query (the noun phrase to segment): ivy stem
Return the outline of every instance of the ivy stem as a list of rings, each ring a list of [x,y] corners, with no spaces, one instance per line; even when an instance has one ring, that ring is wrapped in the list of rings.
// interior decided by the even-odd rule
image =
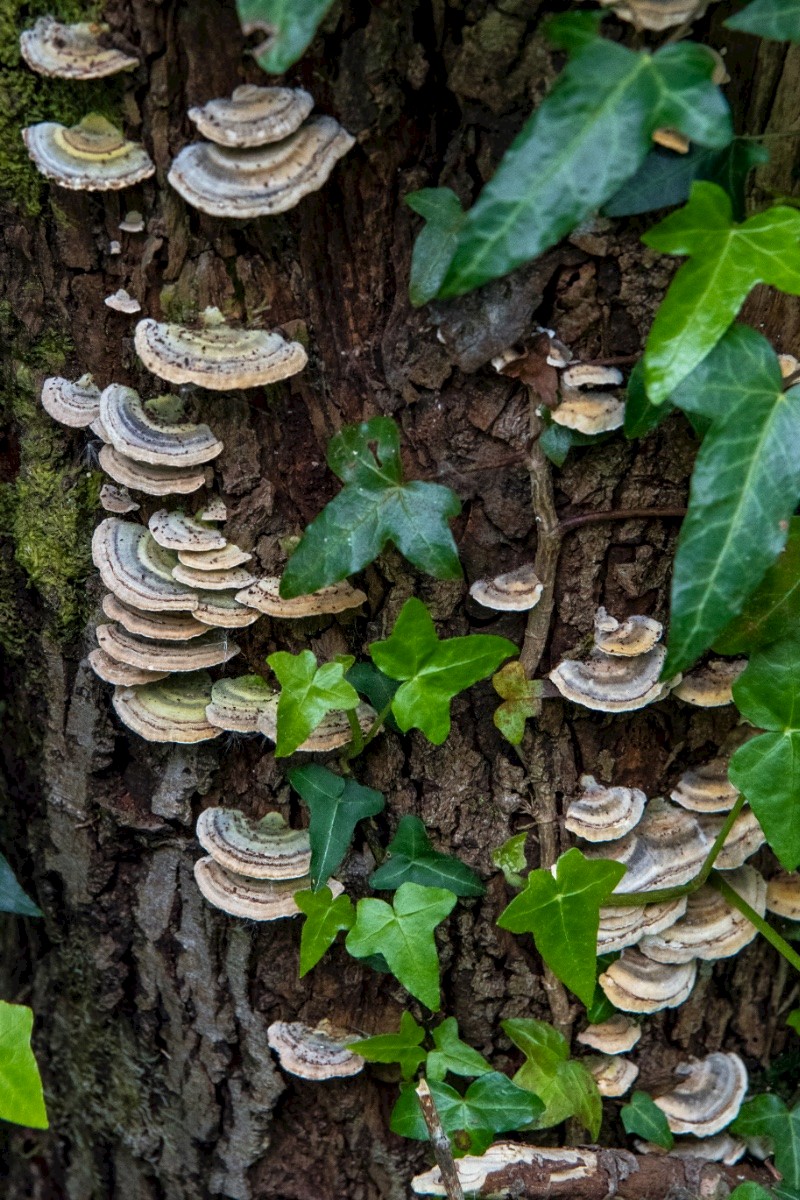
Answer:
[[[682,518],[686,515],[687,509],[683,507],[651,508],[637,508],[603,511],[580,514],[562,519],[559,524],[559,529],[561,536],[573,530],[590,524],[611,521],[635,519],[659,519]]]
[[[388,702],[376,717],[366,734],[362,733],[361,727],[354,710],[348,710],[347,714],[352,733],[352,740],[350,745],[339,758],[343,764],[360,755],[380,731],[390,713],[392,701]]]
[[[428,1132],[435,1159],[439,1168],[447,1200],[465,1200],[457,1170],[450,1141],[443,1127],[432,1095],[426,1079],[422,1077],[415,1089],[419,1104]]]
[[[800,956],[784,938],[743,899],[729,884],[722,873],[713,870],[710,876],[709,882],[723,897],[729,904],[743,914],[754,926],[758,932],[800,973]]]
[[[543,587],[541,599],[529,612],[520,659],[528,679],[534,676],[545,649],[553,613],[556,576],[562,536],[555,505],[551,465],[540,445],[543,424],[537,412],[539,397],[533,389],[528,389],[530,408],[530,427],[531,443],[528,461],[532,506],[537,529],[537,539],[534,570]]]
[[[356,710],[350,709],[346,712],[352,735],[351,744],[345,756],[346,761],[356,757],[361,753],[364,747],[364,738],[357,715]]]

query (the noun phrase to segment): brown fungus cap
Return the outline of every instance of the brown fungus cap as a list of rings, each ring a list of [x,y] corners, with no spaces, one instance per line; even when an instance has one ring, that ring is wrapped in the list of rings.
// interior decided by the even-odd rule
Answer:
[[[267,1027],[267,1042],[276,1053],[283,1070],[305,1079],[317,1081],[357,1075],[363,1068],[366,1062],[362,1057],[347,1048],[346,1044],[359,1040],[343,1031],[338,1039],[326,1028],[312,1027],[300,1022],[274,1022]]]
[[[207,634],[209,627],[199,622],[190,613],[176,612],[148,612],[137,609],[124,602],[112,593],[107,593],[102,600],[102,607],[105,614],[110,620],[118,623],[131,633],[140,637],[166,641],[184,641]]]
[[[115,484],[105,483],[101,487],[99,496],[101,505],[106,511],[117,514],[123,514],[140,510],[141,505],[135,502],[126,488]]]
[[[211,702],[206,709],[206,717],[210,724],[227,731],[246,733],[255,733],[259,731],[259,718],[268,709],[273,725],[277,720],[278,693],[260,676],[254,674],[216,681],[212,688]]]
[[[179,643],[175,641],[140,638],[118,625],[102,624],[97,627],[96,634],[100,648],[111,658],[131,666],[150,671],[171,672],[189,672],[223,664],[240,653],[240,647],[230,639],[225,631],[207,630],[203,636],[194,638],[185,643]]]
[[[670,794],[672,800],[689,810],[701,813],[725,813],[732,809],[740,793],[728,779],[728,760],[721,758],[715,758],[707,763],[688,770],[684,773]]]
[[[227,544],[226,537],[213,526],[178,510],[161,509],[152,515],[148,523],[149,529],[155,541],[164,548],[180,552],[185,550],[200,551],[211,551],[223,549]]]
[[[579,799],[571,801],[567,809],[565,827],[571,832],[592,842],[604,842],[618,839],[632,830],[639,822],[643,814],[647,798],[643,792],[636,788],[612,787],[599,784],[592,775],[583,775],[580,780],[583,791]]]
[[[619,959],[612,963],[599,977],[600,988],[615,1007],[626,1012],[650,1013],[679,1006],[687,999],[694,985],[697,972],[697,961],[679,965],[657,963],[643,955],[637,947],[624,949]]]
[[[610,656],[595,650],[586,661],[564,660],[550,673],[549,678],[565,698],[593,710],[608,712],[624,712],[639,709],[660,698],[665,690],[659,676],[667,653],[665,647],[658,645],[645,654],[624,658]]]
[[[600,909],[597,942],[597,955],[617,952],[640,943],[645,934],[659,932],[673,925],[685,912],[688,898],[681,896],[668,901],[641,906],[605,906]]]
[[[201,892],[207,901],[229,915],[257,921],[269,921],[298,915],[299,911],[293,897],[295,892],[310,889],[310,877],[275,881],[249,878],[229,872],[209,856],[196,861],[194,869],[195,879]],[[335,880],[329,880],[328,885],[335,897],[343,892],[342,885]]]
[[[206,722],[205,709],[211,694],[211,678],[204,670],[188,675],[170,676],[161,681],[137,687],[116,687],[112,702],[119,720],[146,740],[154,742],[191,744],[212,739],[220,735],[220,731]]]
[[[146,368],[161,378],[177,384],[191,383],[215,391],[243,389],[269,384],[297,374],[307,363],[307,353],[299,342],[287,342],[279,333],[256,329],[240,329],[227,325],[218,309],[208,307],[202,316],[200,325],[196,328],[144,319],[137,324],[135,334],[135,349]]]
[[[762,829],[754,813],[749,808],[745,808],[736,819],[714,863],[716,869],[725,871],[737,869],[763,845],[766,840]],[[725,819],[724,814],[700,814],[698,821],[710,845],[717,837]]]
[[[766,906],[767,910],[774,914],[793,921],[800,921],[800,873],[781,872],[768,881],[767,885]]]
[[[89,426],[99,417],[101,391],[94,383],[92,375],[87,373],[74,382],[61,377],[51,377],[46,379],[43,385],[41,396],[42,407],[57,422],[73,428],[81,428]]]
[[[196,595],[160,570],[145,566],[140,555],[140,550],[150,536],[145,527],[112,517],[101,522],[95,530],[92,541],[92,557],[106,587],[123,602],[133,608],[147,612],[191,612],[198,606],[198,599]]]
[[[213,807],[204,810],[199,816],[196,827],[196,835],[200,844],[213,859],[228,871],[251,879],[294,880],[309,875],[311,854],[308,830],[292,830],[279,812],[271,812],[259,820],[251,820],[235,809]]]
[[[279,591],[280,577],[265,577],[255,581],[245,589],[237,593],[236,599],[242,604],[277,618],[296,619],[322,615],[331,615],[357,607],[367,601],[365,592],[353,587],[346,581],[323,588],[314,593],[289,599],[282,598]]]
[[[255,578],[246,567],[239,566],[218,570],[200,569],[186,565],[179,561],[173,572],[175,578],[180,582],[209,591],[236,591],[251,584]]]
[[[696,1159],[707,1162],[720,1162],[731,1167],[739,1162],[747,1151],[748,1147],[744,1141],[726,1132],[706,1138],[700,1139],[690,1136],[675,1141],[669,1152],[652,1143],[638,1141],[634,1143],[637,1150],[643,1153],[664,1155],[668,1153],[669,1157],[683,1159]]]
[[[339,748],[350,743],[352,735],[347,712],[332,712],[327,715],[306,740],[298,747],[296,752],[322,752]],[[258,731],[273,742],[277,740],[277,707],[273,710],[267,709],[259,715]],[[372,707],[365,703],[360,703],[355,711],[362,732],[366,733],[371,727],[377,715]]]
[[[95,674],[106,683],[122,686],[140,685],[155,682],[167,677],[168,671],[140,669],[120,662],[111,657],[101,649],[96,649],[88,654],[88,661]]]
[[[673,694],[686,703],[700,707],[718,707],[732,703],[732,686],[747,665],[747,659],[724,659],[712,660],[703,666],[696,668],[684,677],[673,689]]]
[[[118,228],[124,232],[135,234],[144,232],[145,228],[145,222],[141,213],[137,210],[130,210],[126,214],[123,220],[119,222]]]
[[[107,296],[104,301],[105,305],[113,310],[126,314],[134,314],[141,311],[141,306],[138,300],[132,297],[125,289],[121,288],[115,292]]]
[[[629,1060],[619,1056],[601,1054],[583,1057],[580,1061],[588,1068],[594,1079],[601,1096],[610,1098],[621,1097],[629,1091],[639,1074],[639,1068]]]
[[[681,1081],[670,1091],[654,1098],[654,1102],[666,1116],[671,1131],[676,1134],[692,1134],[698,1137],[706,1137],[719,1133],[737,1117],[748,1086],[748,1074],[742,1059],[734,1053],[714,1052],[701,1059],[681,1064],[674,1071]]]
[[[689,0],[600,0],[605,7],[613,7],[616,15],[632,24],[637,28],[660,32],[691,19],[695,19],[700,16],[701,7]]]
[[[605,654],[617,657],[629,657],[641,655],[653,649],[660,640],[663,633],[663,627],[661,623],[650,617],[635,614],[621,622],[612,616],[602,606],[597,609],[594,627],[594,639],[596,648]]]
[[[30,157],[41,174],[66,189],[94,191],[116,190],[133,185],[155,173],[155,166],[142,146],[126,140],[120,131],[99,114],[89,114],[78,125],[68,128],[55,122],[43,122],[23,129],[22,135]]]
[[[205,467],[165,466],[140,462],[120,453],[111,444],[105,444],[99,452],[99,462],[102,469],[118,484],[148,495],[161,496],[176,494],[189,494],[206,485]]]
[[[757,930],[740,912],[729,904],[715,888],[704,886],[689,896],[685,915],[662,933],[645,935],[639,944],[642,953],[658,962],[669,963],[685,963],[695,959],[714,961],[735,955],[755,938]],[[743,866],[729,873],[727,880],[735,891],[763,918],[765,912],[767,885],[761,875],[751,867]]]
[[[536,575],[531,564],[525,564],[515,570],[499,575],[492,579],[481,579],[474,582],[469,589],[470,596],[486,608],[498,611],[528,611],[537,605],[543,593],[543,585]]]
[[[177,397],[160,397],[143,404],[136,390],[116,384],[112,384],[102,392],[100,403],[100,419],[111,443],[118,452],[137,462],[168,467],[197,467],[217,457],[223,451],[223,443],[217,439],[208,425],[174,421],[182,405]]]
[[[236,88],[230,98],[211,99],[203,107],[193,107],[188,110],[188,116],[203,136],[219,145],[236,148],[249,148],[280,141],[294,133],[310,114],[314,106],[313,96],[301,88],[267,87],[245,84]]]
[[[557,424],[589,436],[617,430],[623,426],[625,413],[625,400],[610,393],[563,389],[561,395],[561,399],[556,408],[552,410],[552,420]]]
[[[288,138],[274,144],[247,149],[232,149],[202,141],[187,145],[173,161],[168,176],[169,182],[189,205],[209,215],[225,218],[247,219],[278,214],[293,208],[307,195],[323,187],[337,162],[354,146],[354,139],[331,116],[318,116],[310,119]]]
[[[259,613],[238,603],[232,592],[197,589],[195,593],[196,606],[193,610],[193,616],[199,621],[207,625],[225,628],[245,628],[256,622],[261,617]]]
[[[575,363],[567,366],[561,376],[561,382],[565,388],[575,389],[589,387],[598,387],[621,386],[624,378],[618,368],[598,365],[590,363]]]
[[[626,1053],[633,1049],[641,1037],[641,1026],[624,1013],[616,1012],[606,1021],[589,1026],[575,1037],[577,1042],[596,1050],[605,1055],[617,1055]]]
[[[178,561],[184,566],[200,572],[228,570],[253,560],[253,554],[243,550],[239,547],[232,543],[228,543],[223,547],[218,549],[196,550],[186,550],[178,549]]]
[[[95,80],[138,67],[138,59],[102,43],[102,36],[110,31],[106,24],[89,23],[63,24],[50,15],[38,19],[32,28],[24,31],[19,40],[21,55],[31,69],[44,76],[78,80]]]
[[[607,842],[597,849],[591,848],[586,851],[587,857],[612,859],[626,865],[626,874],[614,890],[616,895],[681,885],[689,882],[695,875],[705,859],[711,844],[695,816],[659,797],[650,801],[639,824],[632,832],[613,842]]]

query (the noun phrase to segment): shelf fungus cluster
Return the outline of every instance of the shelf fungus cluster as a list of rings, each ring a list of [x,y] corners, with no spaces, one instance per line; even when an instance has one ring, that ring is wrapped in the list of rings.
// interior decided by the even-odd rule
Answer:
[[[246,219],[277,214],[293,208],[302,198],[322,187],[337,163],[354,145],[354,138],[331,116],[310,116],[314,99],[303,89],[271,88],[246,85],[236,88],[231,97],[211,100],[205,106],[189,109],[189,116],[205,139],[186,146],[173,161],[167,179],[189,205],[214,217]]]
[[[274,1022],[267,1027],[267,1039],[270,1047],[277,1055],[281,1068],[288,1073],[307,1080],[316,1081],[351,1077],[361,1072],[366,1061],[347,1045],[360,1040],[358,1036],[339,1029],[324,1020],[313,1027],[301,1022]]]
[[[19,41],[21,55],[28,66],[34,71],[44,76],[75,80],[96,80],[138,67],[138,59],[112,46],[109,40],[109,26],[99,23],[63,24],[50,15],[38,18],[33,27],[21,33]]]
[[[143,146],[129,140],[110,122],[100,114],[90,113],[74,126],[68,127],[53,121],[42,122],[23,128],[22,135],[30,157],[41,174],[64,189],[80,191],[105,191],[122,189],[143,181],[154,174],[155,166]]]
[[[580,363],[565,367],[560,378],[560,401],[552,411],[552,418],[555,423],[588,436],[611,432],[622,427],[624,422],[625,402],[619,392],[623,382],[623,376],[617,368]]]
[[[587,659],[564,659],[548,676],[562,696],[589,709],[613,713],[634,711],[664,697],[678,680],[662,682],[661,673],[667,650],[660,642],[663,630],[660,623],[651,618],[635,615],[620,623],[600,607],[596,616],[593,650]]]
[[[479,579],[472,584],[469,590],[469,595],[485,608],[497,611],[528,611],[537,605],[545,589],[529,563],[514,570],[489,579]]]

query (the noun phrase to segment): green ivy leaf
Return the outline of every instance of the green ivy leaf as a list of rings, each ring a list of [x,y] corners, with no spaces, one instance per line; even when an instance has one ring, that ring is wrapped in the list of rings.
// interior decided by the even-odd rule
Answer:
[[[590,1024],[599,1024],[608,1020],[618,1011],[605,994],[602,989],[596,986],[594,996],[586,1011],[587,1019]],[[611,963],[620,957],[620,952],[611,952],[597,957],[595,971],[596,979],[607,970]]]
[[[439,640],[428,610],[419,599],[412,597],[404,604],[389,639],[370,644],[369,652],[377,667],[391,678],[403,681],[393,700],[392,710],[402,732],[418,727],[433,744],[442,744],[450,732],[450,702],[458,694],[493,672],[503,660],[517,653],[517,647],[505,638],[480,634]]]
[[[426,225],[418,234],[413,247],[410,273],[409,294],[412,305],[418,307],[433,299],[437,295],[455,250],[458,237],[466,215],[457,196],[449,187],[421,189],[404,197],[406,204],[425,219]]]
[[[351,929],[355,921],[355,909],[348,896],[342,894],[334,898],[330,888],[326,886],[317,891],[301,890],[294,894],[295,902],[306,918],[302,926],[300,952],[300,973],[301,978],[317,964],[334,942],[338,932]]]
[[[724,630],[713,645],[716,652],[726,655],[746,654],[768,645],[784,636],[787,630],[795,628],[800,624],[800,517],[790,519],[786,546],[775,562],[767,571],[760,584],[747,600],[741,613]]]
[[[337,870],[349,848],[358,821],[380,813],[385,803],[382,793],[362,785],[351,778],[345,779],[317,763],[292,769],[288,774],[289,782],[306,803],[310,811],[311,876],[317,889]]]
[[[800,386],[783,392],[778,359],[765,339],[747,326],[734,326],[672,396],[675,405],[712,420],[699,452],[692,477],[688,513],[682,525],[673,571],[669,651],[664,670],[665,679],[688,667],[742,609],[747,598],[785,545],[789,519],[800,496],[800,458],[794,449],[800,440]]]
[[[501,1026],[513,1044],[523,1051],[526,1061],[513,1077],[515,1083],[539,1096],[545,1107],[536,1121],[536,1128],[544,1128],[558,1124],[574,1115],[589,1133],[592,1141],[598,1137],[602,1116],[602,1101],[595,1081],[587,1067],[582,1062],[569,1059],[569,1045],[560,1033],[547,1023],[537,1020],[520,1018],[502,1021]]]
[[[312,40],[319,25],[332,4],[334,0],[236,0],[238,13],[244,34],[264,34],[267,38],[255,51],[256,60],[265,71],[274,74],[281,74],[300,58]]]
[[[755,726],[769,731],[751,739],[738,748],[732,757],[729,768],[729,780],[745,795],[763,830],[769,844],[785,868],[793,871],[800,863],[800,638],[794,636],[753,654],[746,669],[733,686],[734,701],[741,714]]]
[[[668,402],[658,405],[654,404],[648,396],[644,382],[644,368],[643,361],[639,360],[634,367],[628,380],[625,409],[624,432],[628,439],[640,438],[658,426],[672,411],[672,405]]]
[[[651,328],[645,351],[645,382],[650,399],[656,404],[671,398],[678,385],[700,364],[729,328],[750,291],[758,283],[766,283],[792,295],[800,294],[800,211],[784,206],[773,206],[738,225],[733,219],[730,199],[720,186],[707,182],[694,182],[688,203],[647,232],[642,239],[647,245],[664,253],[690,257],[676,272]]]
[[[28,1007],[0,1001],[0,1119],[30,1128],[47,1129],[48,1123],[40,1075],[31,1046],[31,1036],[33,1024],[33,1011]]]
[[[439,962],[433,930],[448,916],[458,899],[450,890],[406,882],[399,887],[391,905],[380,899],[367,898],[358,901],[356,922],[346,938],[347,951],[356,958],[362,958],[380,952],[398,981],[414,996],[433,1011],[438,1011],[440,1002],[439,989]]]
[[[426,1058],[426,1051],[421,1047],[425,1037],[425,1030],[416,1021],[410,1013],[406,1011],[401,1016],[398,1033],[381,1034],[352,1043],[349,1048],[355,1050],[369,1062],[388,1063],[399,1063],[403,1079],[409,1079]]]
[[[361,662],[356,664],[347,671],[345,677],[356,689],[361,695],[365,696],[377,713],[381,713],[390,703],[399,686],[398,681],[391,680],[370,663]],[[384,724],[396,732],[400,731],[390,711]]]
[[[34,902],[28,897],[19,884],[10,865],[4,856],[0,853],[0,911],[30,917],[42,917],[42,912]]]
[[[489,1147],[495,1134],[514,1130],[530,1124],[542,1111],[541,1100],[516,1085],[500,1072],[490,1072],[475,1080],[462,1096],[452,1087],[437,1080],[429,1080],[429,1087],[444,1130],[450,1137],[463,1133],[469,1137],[469,1153],[480,1155]],[[428,1134],[413,1083],[401,1086],[401,1094],[392,1112],[390,1126],[393,1132],[417,1140],[427,1140]],[[464,1153],[459,1140],[453,1147],[455,1154]]]
[[[800,1008],[796,1008],[789,1013],[786,1020],[786,1024],[796,1033],[800,1036]]]
[[[318,667],[315,655],[308,649],[296,655],[280,650],[268,656],[267,661],[281,684],[277,710],[277,742],[274,757],[288,757],[304,742],[329,712],[351,710],[357,707],[359,700],[357,692],[344,678],[344,672],[352,663],[352,659],[346,662],[331,662]]]
[[[462,577],[457,549],[447,522],[460,513],[461,504],[455,493],[442,485],[417,481],[404,482],[400,455],[398,426],[388,417],[374,417],[370,421],[344,427],[329,443],[327,458],[330,468],[346,485],[306,529],[284,571],[280,587],[281,595],[289,599],[340,581],[371,563],[391,541],[415,567],[437,578],[452,579]]]
[[[576,53],[547,97],[523,127],[465,219],[440,295],[458,295],[508,272],[552,246],[609,199],[636,170],[651,148],[651,135],[658,126],[673,126],[701,145],[722,147],[732,139],[731,117],[721,92],[711,81],[715,59],[705,47],[686,42],[665,47],[653,54],[635,52],[605,39],[593,39]]]
[[[773,1094],[765,1094],[754,1098],[743,1105],[738,1116],[730,1128],[731,1132],[746,1139],[752,1137],[768,1137],[773,1141],[775,1166],[781,1175],[784,1187],[800,1188],[800,1103],[790,1111],[783,1100]]]
[[[748,1181],[737,1186],[730,1195],[729,1200],[772,1200],[771,1194],[767,1191],[758,1183],[752,1181]]]
[[[592,1000],[596,985],[595,968],[599,910],[625,873],[624,865],[612,861],[587,859],[576,847],[558,858],[555,879],[549,870],[537,869],[528,874],[525,890],[512,900],[498,920],[497,925],[514,933],[531,933],[539,953],[554,973],[588,1006]]]
[[[443,1080],[448,1072],[459,1076],[470,1077],[480,1076],[492,1071],[492,1067],[482,1055],[459,1037],[457,1019],[449,1017],[433,1030],[432,1035],[436,1049],[429,1052],[427,1056],[426,1073],[428,1080]]]
[[[796,0],[753,0],[745,8],[725,21],[724,25],[728,28],[772,40],[800,42],[800,3]]]
[[[555,47],[573,53],[598,39],[601,24],[606,14],[601,11],[574,11],[556,14],[546,17],[543,23],[543,30],[549,42]]]
[[[632,1096],[630,1102],[622,1107],[620,1114],[624,1128],[628,1134],[636,1134],[648,1141],[669,1151],[675,1142],[665,1114],[645,1091],[635,1091]]]
[[[538,680],[529,680],[521,663],[517,660],[506,665],[492,677],[492,683],[495,690],[504,702],[495,711],[493,715],[494,724],[510,744],[519,745],[523,739],[526,720],[537,717],[541,711],[542,682]]]
[[[456,857],[435,851],[422,821],[414,815],[406,815],[399,821],[395,836],[387,848],[387,859],[371,876],[370,885],[377,890],[393,890],[407,882],[448,889],[458,896],[480,896],[486,890],[475,872]]]
[[[525,885],[521,873],[527,866],[525,854],[525,843],[527,839],[527,832],[511,836],[499,847],[493,850],[491,855],[493,864],[502,872],[506,881],[511,888],[521,888]]]

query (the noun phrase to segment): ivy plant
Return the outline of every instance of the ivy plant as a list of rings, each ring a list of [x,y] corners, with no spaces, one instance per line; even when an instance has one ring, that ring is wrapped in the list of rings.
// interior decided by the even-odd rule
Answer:
[[[376,815],[383,810],[385,803],[382,793],[360,784],[353,778],[345,778],[318,764],[311,764],[290,770],[288,778],[292,786],[300,795],[310,810],[311,875],[316,889],[322,887],[341,864],[349,847],[356,825],[362,820]]]
[[[407,814],[400,820],[394,837],[387,847],[386,860],[370,877],[371,886],[378,890],[394,890],[406,881],[448,889],[458,896],[481,896],[485,890],[478,875],[456,857],[439,852],[434,848],[421,819]]]
[[[800,1104],[795,1104],[790,1110],[782,1099],[772,1094],[763,1094],[746,1102],[731,1127],[732,1132],[745,1138],[756,1137],[769,1139],[774,1148],[775,1165],[782,1178],[782,1187],[788,1191],[800,1189]]]
[[[315,891],[302,890],[294,894],[295,903],[306,918],[302,927],[300,951],[299,973],[302,978],[317,964],[334,942],[339,932],[351,929],[356,917],[355,908],[347,895],[341,894],[335,897],[327,884]]]
[[[31,1046],[31,1036],[33,1024],[33,1011],[25,1006],[0,1001],[0,1118],[29,1128],[48,1129],[48,1121],[38,1067]]]
[[[620,1114],[625,1129],[628,1134],[635,1134],[668,1151],[674,1145],[674,1138],[669,1126],[666,1115],[646,1092],[638,1090],[633,1093],[629,1102],[622,1107]]]
[[[452,1137],[455,1155],[483,1154],[497,1134],[529,1126],[542,1111],[542,1103],[538,1097],[519,1087],[499,1072],[490,1072],[473,1081],[462,1094],[453,1087],[438,1080],[429,1080],[429,1086],[444,1131]],[[402,1085],[400,1096],[392,1112],[390,1126],[393,1132],[412,1139],[427,1140],[429,1134],[419,1106],[413,1083]]]
[[[278,651],[270,655],[267,660],[281,685],[277,709],[277,737],[275,757],[290,756],[311,734],[330,712],[354,710],[360,704],[356,689],[344,679],[345,670],[353,664],[353,657],[346,656],[340,661],[318,665],[316,657],[310,650],[303,650],[300,654],[294,655],[284,651]]]
[[[264,70],[274,74],[281,74],[302,56],[312,39],[319,25],[332,5],[333,0],[247,0],[236,0],[239,17],[244,34],[264,34],[265,40],[254,51],[258,63]]]
[[[536,1128],[543,1128],[558,1124],[570,1117],[575,1117],[588,1132],[593,1141],[598,1137],[602,1115],[602,1101],[595,1081],[588,1068],[578,1060],[570,1059],[568,1042],[557,1030],[545,1022],[531,1019],[516,1018],[502,1021],[500,1026],[513,1044],[524,1052],[525,1062],[514,1075],[513,1082],[538,1096],[544,1107],[536,1118]]]

